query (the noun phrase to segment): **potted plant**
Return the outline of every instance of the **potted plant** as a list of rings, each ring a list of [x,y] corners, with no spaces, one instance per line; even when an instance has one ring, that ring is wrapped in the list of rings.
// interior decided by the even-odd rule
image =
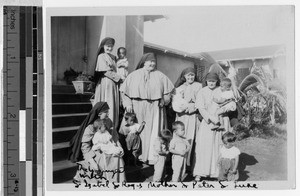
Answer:
[[[66,70],[64,73],[64,80],[65,80],[67,84],[72,84],[72,80],[73,82],[79,74],[80,73],[76,71],[70,67],[70,69]]]
[[[83,72],[78,75],[74,81],[72,81],[74,87],[76,91],[76,94],[83,94],[87,93],[89,94],[93,93],[94,89],[93,90],[94,83],[92,81],[93,77],[89,75],[88,75]]]

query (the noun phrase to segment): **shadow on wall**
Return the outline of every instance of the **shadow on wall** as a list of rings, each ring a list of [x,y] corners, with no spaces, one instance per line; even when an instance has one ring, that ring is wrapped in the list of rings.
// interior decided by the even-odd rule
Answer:
[[[258,163],[258,162],[254,156],[244,153],[241,153],[239,157],[239,163],[238,167],[239,175],[239,179],[237,180],[242,181],[246,181],[249,177],[249,171],[245,170],[247,166],[254,165]]]

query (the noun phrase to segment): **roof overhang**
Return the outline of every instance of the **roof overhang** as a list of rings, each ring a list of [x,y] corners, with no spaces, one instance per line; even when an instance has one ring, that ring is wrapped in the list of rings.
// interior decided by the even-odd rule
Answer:
[[[164,18],[168,19],[167,18],[167,17],[163,15],[144,15],[144,22],[150,21],[153,22],[156,20]]]

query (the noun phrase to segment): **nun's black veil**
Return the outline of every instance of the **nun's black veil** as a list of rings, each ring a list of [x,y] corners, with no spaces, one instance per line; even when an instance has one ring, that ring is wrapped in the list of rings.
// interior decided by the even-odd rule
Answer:
[[[99,102],[95,104],[95,105],[89,113],[88,115],[80,126],[77,132],[71,140],[70,142],[69,155],[69,159],[70,161],[75,163],[76,162],[83,160],[83,158],[81,148],[81,143],[83,134],[87,126],[93,123],[98,117],[99,113],[103,112],[109,109],[109,107],[107,103],[105,102]]]

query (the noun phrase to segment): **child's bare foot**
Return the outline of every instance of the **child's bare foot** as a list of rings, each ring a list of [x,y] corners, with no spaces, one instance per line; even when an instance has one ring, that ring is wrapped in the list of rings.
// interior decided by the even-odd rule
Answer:
[[[198,176],[195,177],[195,181],[200,181],[201,180],[201,176],[196,175]]]

